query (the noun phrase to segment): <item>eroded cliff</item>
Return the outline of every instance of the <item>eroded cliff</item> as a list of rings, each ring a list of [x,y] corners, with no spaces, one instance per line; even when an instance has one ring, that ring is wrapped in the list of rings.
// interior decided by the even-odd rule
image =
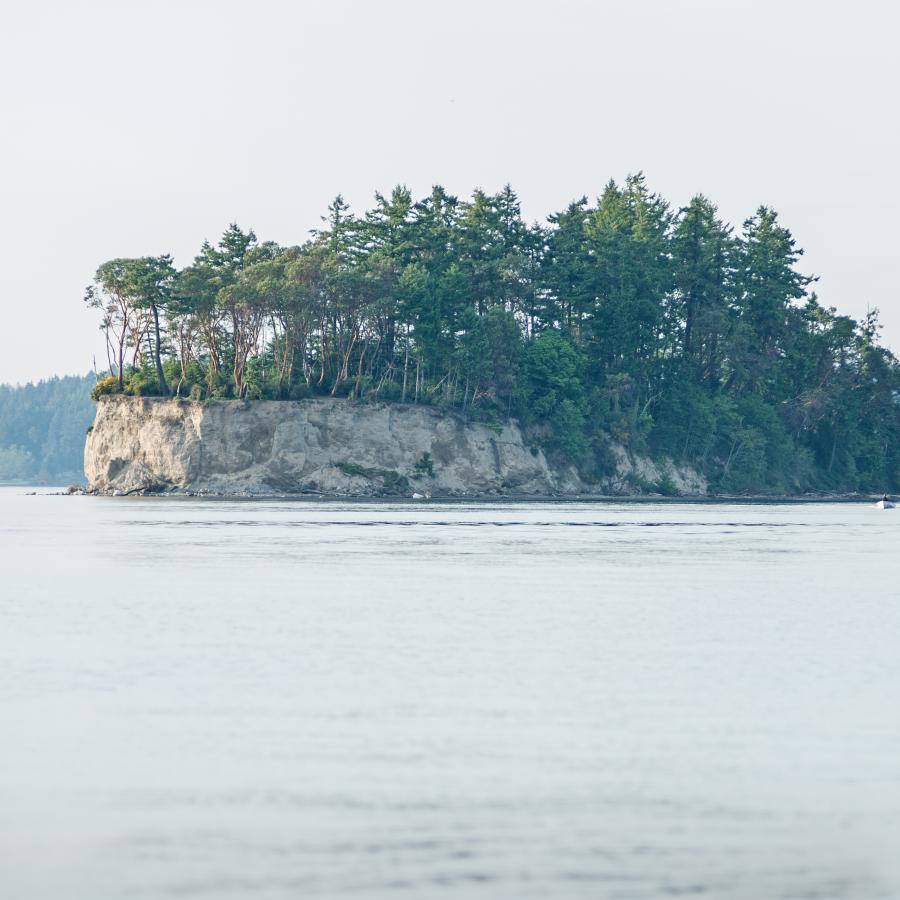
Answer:
[[[706,490],[704,479],[692,471],[618,454],[618,472],[600,484],[587,485],[571,470],[553,471],[539,447],[531,446],[520,428],[512,422],[496,429],[424,406],[354,404],[337,398],[287,402],[263,401],[220,401],[208,403],[148,398],[105,397],[99,400],[95,422],[86,440],[85,469],[90,489],[103,493],[171,491],[235,495],[318,493],[358,496],[423,494],[436,496],[537,495],[634,492],[635,484],[650,484],[663,479],[681,494],[703,494]]]

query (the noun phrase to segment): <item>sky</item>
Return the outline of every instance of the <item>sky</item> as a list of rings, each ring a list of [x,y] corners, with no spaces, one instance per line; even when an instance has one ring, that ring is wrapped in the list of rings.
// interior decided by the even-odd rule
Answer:
[[[0,47],[0,384],[87,371],[105,359],[95,315],[83,305],[83,291],[104,259],[171,252],[179,266],[189,263],[204,239],[214,240],[233,221],[281,244],[302,243],[338,192],[361,211],[378,191],[405,182],[418,197],[438,183],[460,196],[513,184],[528,219],[536,220],[637,170],[677,208],[701,191],[738,227],[761,204],[773,205],[805,251],[803,271],[817,275],[820,301],[858,318],[871,306],[881,309],[885,343],[900,352],[900,306],[894,276],[900,133],[895,104],[900,62],[895,46],[900,9],[890,2],[675,0],[516,0],[292,0],[146,0],[5,3]]]

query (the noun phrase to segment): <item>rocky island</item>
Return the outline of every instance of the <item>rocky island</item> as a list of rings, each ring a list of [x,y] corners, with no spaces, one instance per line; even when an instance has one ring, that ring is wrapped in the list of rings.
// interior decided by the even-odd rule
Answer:
[[[660,485],[679,495],[705,495],[706,480],[691,468],[629,455],[618,447],[614,471],[600,482],[585,482],[573,466],[553,467],[538,444],[529,441],[519,424],[511,420],[498,427],[465,420],[461,415],[424,406],[353,403],[342,398],[295,401],[194,401],[110,396],[99,399],[95,423],[87,437],[84,463],[90,491],[111,494],[154,492],[235,495],[293,495],[478,497],[494,495],[533,496],[634,493]]]
[[[857,321],[820,304],[810,287],[816,279],[798,269],[802,252],[773,209],[761,205],[736,231],[701,194],[679,209],[652,192],[641,174],[608,184],[595,202],[579,199],[541,225],[525,223],[512,188],[460,200],[439,187],[418,201],[401,185],[360,216],[338,196],[311,239],[284,247],[231,224],[215,245],[205,240],[193,261],[179,269],[169,255],[111,259],[99,266],[84,299],[99,316],[108,362],[90,393],[99,404],[84,458],[89,487],[96,492],[179,491],[227,494],[295,494],[465,496],[653,493],[668,495],[776,495],[895,490],[900,484],[900,363],[880,341],[876,310]]]

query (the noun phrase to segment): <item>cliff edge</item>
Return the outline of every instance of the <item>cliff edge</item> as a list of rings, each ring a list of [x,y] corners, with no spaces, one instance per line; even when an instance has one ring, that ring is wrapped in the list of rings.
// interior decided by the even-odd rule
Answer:
[[[554,471],[539,448],[531,445],[514,421],[495,429],[431,407],[388,404],[358,404],[339,399],[289,401],[219,401],[204,403],[172,399],[104,397],[98,402],[95,421],[87,437],[84,464],[90,490],[100,493],[181,492],[232,495],[268,495],[318,493],[352,496],[411,495],[455,496],[516,495],[543,496],[586,493],[636,493],[635,484],[652,484],[664,478],[678,494],[695,495],[706,493],[706,481],[692,470],[632,457],[617,449],[617,472],[600,484],[585,484],[573,470]]]

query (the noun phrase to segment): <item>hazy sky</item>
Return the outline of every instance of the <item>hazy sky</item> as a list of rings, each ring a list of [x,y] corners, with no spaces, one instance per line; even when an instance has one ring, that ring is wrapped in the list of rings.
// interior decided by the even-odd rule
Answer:
[[[894,274],[899,192],[896,38],[900,14],[891,2],[652,0],[618,2],[475,0],[328,0],[41,2],[5,3],[0,38],[0,247],[0,383],[84,371],[104,359],[94,316],[81,302],[96,265],[108,258],[172,252],[178,265],[188,263],[204,238],[215,239],[231,220],[282,243],[301,242],[338,191],[360,210],[380,191],[404,181],[419,196],[437,182],[460,195],[513,183],[529,219],[541,218],[580,195],[596,196],[606,181],[643,169],[651,187],[679,206],[701,191],[718,203],[723,217],[739,225],[761,203],[774,205],[806,251],[805,270],[820,275],[819,299],[855,316],[880,306],[888,344],[900,350],[900,311]]]

